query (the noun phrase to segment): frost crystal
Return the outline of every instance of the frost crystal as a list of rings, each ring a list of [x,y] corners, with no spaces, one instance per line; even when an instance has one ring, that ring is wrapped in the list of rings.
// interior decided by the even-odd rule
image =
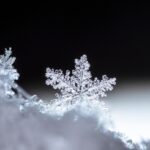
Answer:
[[[49,85],[53,86],[54,89],[58,89],[62,92],[61,93],[62,98],[71,98],[72,100],[77,98],[80,99],[84,98],[89,99],[97,99],[97,98],[106,96],[106,91],[114,89],[112,85],[115,85],[115,78],[113,78],[107,79],[109,78],[105,75],[104,74],[101,81],[97,78],[96,77],[93,81],[92,78],[90,70],[89,72],[90,65],[88,61],[87,62],[87,57],[88,56],[84,55],[79,59],[75,59],[75,68],[72,72],[72,75],[69,74],[71,74],[69,70],[67,70],[65,76],[62,71],[63,70],[56,70],[48,68],[47,68],[46,72],[46,76],[48,79],[46,80],[46,84]]]
[[[12,48],[7,49],[9,50],[5,49],[5,53],[4,55],[0,55],[0,97],[11,96],[15,95],[14,94],[13,88],[15,88],[18,86],[15,84],[15,80],[18,80],[19,76],[18,72],[17,71],[13,66],[13,64],[15,61],[15,57],[11,57],[12,52],[11,49]]]
[[[112,90],[114,85],[116,84],[116,79],[114,78],[110,78],[110,79],[105,75],[102,76],[102,80],[101,81],[97,78],[96,77],[93,81],[92,78],[92,76],[90,70],[89,72],[90,65],[88,61],[87,62],[87,57],[88,56],[84,55],[79,59],[75,59],[75,68],[71,73],[68,69],[64,75],[62,70],[56,70],[48,68],[46,70],[46,76],[47,80],[46,81],[46,85],[50,85],[55,89],[59,89],[61,93],[60,96],[58,93],[58,99],[53,103],[57,106],[63,105],[62,106],[60,109],[65,109],[64,105],[65,106],[68,106],[67,109],[75,104],[77,104],[81,103],[85,101],[88,102],[93,101],[97,101],[101,98],[99,97],[105,97],[106,95],[106,91]],[[94,104],[96,102],[93,102],[93,103]]]

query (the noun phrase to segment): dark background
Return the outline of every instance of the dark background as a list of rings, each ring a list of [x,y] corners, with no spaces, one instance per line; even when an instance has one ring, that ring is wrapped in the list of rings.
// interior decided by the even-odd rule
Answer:
[[[60,68],[64,70],[69,69],[73,69],[74,63],[74,58],[78,58],[83,54],[87,54],[91,67],[92,74],[99,77],[103,74],[106,74],[111,77],[117,77],[119,80],[140,78],[141,79],[150,77],[150,57],[149,53],[150,49],[150,5],[145,3],[139,3],[136,1],[128,2],[120,4],[120,3],[102,1],[98,4],[86,6],[85,5],[76,7],[74,4],[72,6],[62,5],[58,6],[58,5],[53,6],[52,4],[40,4],[37,6],[24,5],[14,7],[10,5],[5,7],[1,5],[0,22],[0,52],[2,55],[4,47],[12,47],[14,55],[18,58],[15,65],[21,75],[19,83],[30,83],[39,81],[40,84],[44,84],[45,79],[44,75],[46,66],[58,69]]]

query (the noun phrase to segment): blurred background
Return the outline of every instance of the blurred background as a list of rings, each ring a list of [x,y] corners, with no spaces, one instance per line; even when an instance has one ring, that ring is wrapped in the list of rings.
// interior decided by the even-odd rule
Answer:
[[[1,5],[0,16],[0,50],[2,54],[4,47],[12,47],[14,54],[17,58],[16,66],[21,74],[20,83],[29,83],[33,82],[43,84],[45,69],[48,66],[53,68],[72,69],[74,65],[74,58],[77,58],[86,53],[91,64],[91,70],[94,76],[100,76],[103,74],[107,74],[112,77],[114,76],[118,77],[118,81],[124,81],[129,79],[140,80],[149,79],[150,74],[149,63],[150,62],[149,55],[150,43],[149,45],[150,37],[150,14],[149,5],[145,3],[131,2],[122,3],[102,1],[101,3],[85,7],[78,5],[78,7],[74,5],[70,6],[65,6],[59,7],[59,5],[47,4],[40,4],[34,7],[30,5],[26,6],[25,4],[14,7],[10,5],[5,6]]]
[[[101,78],[102,74],[106,74],[110,77],[117,77],[117,85],[112,93],[109,93],[108,100],[113,115],[119,124],[119,126],[134,136],[140,128],[141,133],[146,135],[147,129],[149,125],[150,83],[150,61],[149,57],[150,45],[150,11],[148,3],[133,1],[127,1],[124,3],[101,1],[100,3],[86,7],[85,5],[76,7],[74,3],[72,6],[62,5],[58,6],[51,4],[38,4],[38,6],[34,6],[22,4],[22,6],[17,7],[7,6],[0,6],[7,9],[0,9],[0,53],[2,54],[4,48],[12,47],[14,54],[17,58],[15,65],[20,73],[20,77],[19,84],[32,94],[38,94],[40,98],[47,99],[54,96],[51,92],[50,88],[45,86],[45,70],[48,66],[52,68],[58,69],[60,68],[64,70],[68,69],[72,70],[74,66],[74,58],[78,58],[83,54],[87,54],[89,62],[90,62],[92,75]],[[131,133],[132,130],[135,133]]]

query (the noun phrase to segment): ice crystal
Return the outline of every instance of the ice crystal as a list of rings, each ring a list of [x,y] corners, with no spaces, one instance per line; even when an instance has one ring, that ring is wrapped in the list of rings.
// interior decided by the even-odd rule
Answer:
[[[54,89],[59,89],[61,93],[61,97],[64,98],[70,98],[71,100],[78,99],[84,99],[82,98],[89,99],[99,99],[97,98],[106,96],[106,91],[112,90],[113,89],[113,85],[115,85],[115,78],[110,78],[110,79],[105,75],[102,76],[102,80],[101,81],[97,78],[96,77],[93,81],[92,78],[90,70],[89,72],[90,65],[88,61],[87,62],[87,57],[88,56],[84,55],[79,59],[75,59],[75,68],[72,72],[72,76],[69,70],[66,71],[66,75],[65,73],[64,75],[62,70],[56,70],[48,68],[47,67],[46,74],[47,79],[45,84],[53,86]]]
[[[58,112],[63,110],[66,111],[66,109],[70,109],[75,106],[73,105],[79,104],[81,104],[80,105],[84,103],[84,105],[89,103],[92,102],[92,106],[96,107],[95,106],[100,99],[100,97],[105,97],[107,91],[111,91],[116,83],[116,79],[114,78],[110,78],[110,79],[105,75],[102,76],[102,80],[97,79],[99,78],[94,78],[94,80],[92,80],[92,76],[90,70],[89,72],[90,65],[85,54],[79,59],[75,59],[75,68],[71,73],[68,69],[64,75],[63,71],[59,69],[60,70],[56,70],[48,68],[46,70],[46,76],[47,80],[46,81],[46,85],[51,85],[54,89],[58,89],[60,90],[60,94],[56,94],[58,98],[54,101],[53,106],[58,109]],[[100,102],[101,106],[104,104]],[[90,103],[89,106],[90,108]]]
[[[16,82],[15,84],[15,80],[18,80],[19,76],[19,75],[17,71],[13,66],[14,63],[16,58],[11,56],[12,52],[10,47],[9,49],[5,49],[5,53],[4,55],[0,55],[0,97],[10,96],[14,95],[14,93],[13,89],[17,87]]]

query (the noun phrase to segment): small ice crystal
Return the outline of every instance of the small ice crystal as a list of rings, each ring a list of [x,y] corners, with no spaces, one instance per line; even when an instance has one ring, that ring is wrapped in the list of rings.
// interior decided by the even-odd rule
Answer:
[[[14,93],[13,89],[17,87],[16,83],[15,85],[15,80],[18,80],[19,76],[19,74],[15,68],[13,66],[14,63],[16,58],[11,56],[12,52],[10,47],[7,51],[7,49],[5,49],[5,53],[4,55],[0,55],[0,97],[11,96],[15,95],[14,94]]]

